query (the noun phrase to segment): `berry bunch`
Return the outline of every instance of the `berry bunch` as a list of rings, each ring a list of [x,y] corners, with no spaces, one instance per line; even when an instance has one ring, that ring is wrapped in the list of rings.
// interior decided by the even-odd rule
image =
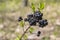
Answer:
[[[37,26],[38,23],[38,26],[44,28],[47,24],[48,26],[48,22],[47,19],[43,19],[43,13],[41,13],[40,9],[41,11],[44,7],[44,3],[40,3],[39,6],[38,11],[35,10],[35,6],[32,2],[32,7],[31,7],[34,13],[32,14],[27,15],[27,18],[22,19],[24,18],[20,17],[18,19],[19,22],[23,20],[24,22],[28,22],[29,23],[29,27],[25,30],[20,39],[21,40],[22,38],[30,27],[33,26]],[[37,34],[38,38],[40,36],[41,32],[42,31],[38,31]]]
[[[34,14],[31,14],[27,15],[27,18],[25,18],[24,21],[29,23],[30,26],[36,26],[38,22],[38,26],[43,28],[44,27],[47,25],[48,25],[48,23],[47,19],[43,19],[42,17],[43,15],[44,14],[39,11],[35,11]],[[39,30],[37,33],[38,38],[40,36],[41,32]],[[24,19],[22,17],[19,17],[18,21],[22,21]]]
[[[31,26],[35,25],[35,27],[38,22],[39,26],[39,27],[43,27],[47,25],[48,24],[47,20],[42,18],[43,15],[44,14],[39,11],[35,11],[34,14],[30,14],[26,16],[28,17],[24,19],[24,21],[28,21]]]

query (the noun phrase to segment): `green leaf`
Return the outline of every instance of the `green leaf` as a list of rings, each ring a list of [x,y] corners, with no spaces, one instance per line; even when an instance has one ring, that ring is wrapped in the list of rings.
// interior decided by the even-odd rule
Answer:
[[[24,38],[26,40],[28,37],[27,33],[26,35],[25,33]]]
[[[19,40],[18,36],[15,40]]]
[[[39,6],[39,10],[45,9],[44,8],[44,3],[40,3]]]
[[[31,34],[34,30],[34,28],[30,27],[29,31]]]
[[[15,40],[19,40],[21,37],[21,35],[20,34],[16,34],[18,35]]]
[[[35,6],[32,2],[31,6],[32,5],[31,7],[34,12],[35,10]]]
[[[24,21],[20,21],[20,26],[23,27],[24,27],[24,23],[25,25]]]

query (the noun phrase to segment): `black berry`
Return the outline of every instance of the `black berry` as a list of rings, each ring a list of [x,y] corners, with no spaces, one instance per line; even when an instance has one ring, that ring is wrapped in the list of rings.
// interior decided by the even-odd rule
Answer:
[[[39,30],[37,33],[38,38],[40,36],[41,32]]]
[[[22,21],[23,19],[24,18],[20,17],[19,16],[18,21]]]

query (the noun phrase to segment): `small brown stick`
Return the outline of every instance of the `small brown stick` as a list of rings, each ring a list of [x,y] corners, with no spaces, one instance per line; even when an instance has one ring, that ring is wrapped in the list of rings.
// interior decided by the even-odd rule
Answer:
[[[22,40],[22,38],[31,26],[29,26],[24,32],[20,38],[19,40]]]

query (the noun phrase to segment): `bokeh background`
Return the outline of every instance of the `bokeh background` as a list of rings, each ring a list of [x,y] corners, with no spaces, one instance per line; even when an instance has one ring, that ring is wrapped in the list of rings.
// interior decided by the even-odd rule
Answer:
[[[42,33],[41,36],[39,38],[41,38],[41,40],[60,40],[60,0],[28,0],[28,6],[26,6],[24,5],[25,3],[24,3],[24,0],[0,0],[0,40],[15,40],[16,37],[17,37],[17,34],[20,35],[21,33],[23,33],[22,28],[20,27],[19,22],[17,21],[19,17],[19,16],[22,16],[24,18],[27,16],[27,14],[29,14],[29,13],[33,13],[31,8],[31,4],[33,2],[35,4],[35,7],[38,7],[38,5],[40,2],[43,2],[45,4],[45,8],[41,11],[43,13],[43,18],[47,19],[49,24],[47,26],[42,29],[42,28],[39,28],[39,27],[34,27],[35,30],[34,33],[36,32],[37,30],[40,30]],[[29,34],[28,38],[32,38],[33,39],[35,37],[36,38],[35,36],[35,34]],[[28,25],[25,25],[26,27],[25,27],[25,30],[27,28]],[[37,40],[37,39],[34,39]],[[30,36],[31,36],[31,37]],[[42,36],[43,36],[43,37]],[[41,37],[42,37],[42,38]]]

